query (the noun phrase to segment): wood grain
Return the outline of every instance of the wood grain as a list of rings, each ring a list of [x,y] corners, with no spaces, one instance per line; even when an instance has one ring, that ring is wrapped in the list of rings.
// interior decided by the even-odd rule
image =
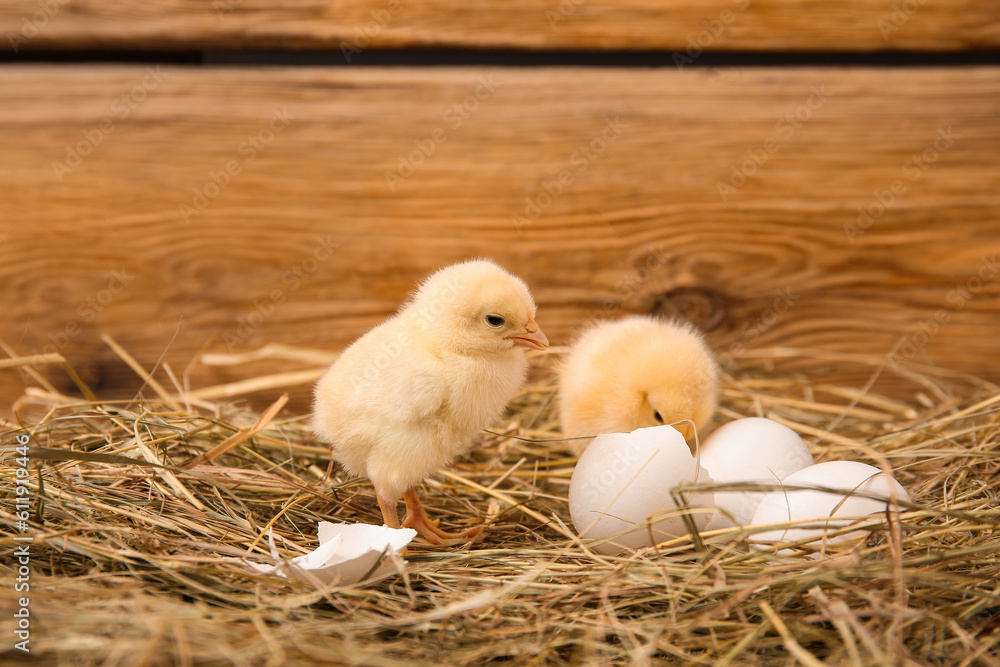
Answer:
[[[871,51],[901,49],[932,51],[996,48],[1000,43],[1000,5],[990,0],[846,0],[834,3],[811,0],[719,0],[692,2],[681,0],[499,0],[469,4],[438,0],[417,3],[410,0],[298,0],[278,3],[264,0],[155,0],[141,4],[124,0],[41,0],[32,2],[1,0],[0,27],[15,50],[38,48],[160,48],[209,49],[246,48],[316,48],[346,52],[348,63],[358,50],[415,47],[444,47],[601,50],[606,49],[677,51],[681,57],[697,58],[703,50],[780,50]]]
[[[890,353],[1000,381],[1000,348],[996,343],[1000,279],[994,258],[1000,251],[1000,69],[760,69],[707,71],[512,69],[218,69],[12,66],[0,69],[3,160],[0,164],[0,283],[5,301],[0,337],[20,354],[57,351],[66,354],[101,396],[134,392],[141,383],[99,338],[106,332],[150,369],[182,326],[164,358],[179,376],[188,365],[191,387],[302,367],[291,362],[207,368],[196,362],[201,350],[246,352],[269,342],[340,349],[392,311],[424,273],[471,256],[492,256],[526,279],[540,304],[539,321],[554,343],[566,342],[588,320],[634,312],[680,312],[704,324],[717,350],[736,363],[771,363],[752,350],[787,346],[884,357]],[[817,358],[774,361],[824,378],[843,371],[861,386],[871,369]],[[0,405],[9,405],[24,387],[20,375],[0,370]],[[58,368],[45,375],[69,392],[74,389]],[[293,407],[302,408],[309,385],[294,388]],[[89,153],[68,173],[58,166],[75,164],[71,152]],[[859,222],[859,209],[873,211],[872,223]]]

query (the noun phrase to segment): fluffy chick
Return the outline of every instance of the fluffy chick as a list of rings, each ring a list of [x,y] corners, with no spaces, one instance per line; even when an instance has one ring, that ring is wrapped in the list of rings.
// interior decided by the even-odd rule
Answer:
[[[669,322],[646,316],[632,316],[617,321],[601,323],[587,330],[573,346],[565,358],[560,370],[560,414],[564,435],[571,437],[630,431],[640,428],[672,423],[687,419],[692,420],[700,433],[708,423],[717,405],[719,370],[711,352],[700,333],[687,323]],[[590,440],[569,441],[576,453],[581,453]],[[690,425],[677,425],[678,429],[690,440],[694,434]]]
[[[432,543],[441,544],[478,534],[480,526],[458,533],[446,533],[428,518],[417,497],[415,485],[469,449],[472,436],[499,416],[524,382],[528,366],[525,348],[543,349],[549,342],[535,321],[536,306],[524,282],[489,260],[474,260],[443,268],[430,276],[396,314],[351,344],[316,384],[313,421],[314,431],[331,445],[334,454],[350,474],[371,479],[386,525],[400,528],[396,505],[403,496],[408,511],[403,526],[414,528]]]

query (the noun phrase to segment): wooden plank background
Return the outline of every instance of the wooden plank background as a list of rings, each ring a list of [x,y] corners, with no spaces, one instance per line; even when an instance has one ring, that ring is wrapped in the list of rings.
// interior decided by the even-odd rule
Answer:
[[[135,391],[140,383],[99,338],[107,332],[150,368],[184,322],[165,358],[179,373],[204,350],[245,352],[275,342],[339,349],[391,312],[423,273],[470,256],[493,256],[529,281],[540,305],[538,320],[557,344],[591,319],[631,312],[681,312],[705,324],[719,353],[743,363],[756,347],[793,346],[848,353],[902,356],[1000,380],[1000,350],[996,343],[1000,279],[994,258],[1000,251],[1000,68],[620,70],[543,69],[211,69],[128,66],[10,66],[1,68],[3,160],[0,166],[0,273],[4,310],[0,338],[19,354],[56,350],[68,356],[103,396]],[[189,369],[192,387],[301,366],[271,362],[249,367],[206,367],[194,362]],[[0,371],[0,405],[9,406],[24,386],[16,371]],[[799,366],[821,378],[833,365],[819,359]],[[45,369],[53,383],[69,388],[61,370]],[[304,408],[309,386],[297,388],[297,408]]]
[[[428,47],[455,47],[517,49],[642,50],[680,51],[697,57],[701,49],[732,50],[880,51],[886,48],[931,51],[997,48],[1000,44],[1000,4],[992,0],[844,0],[836,3],[811,0],[625,0],[495,0],[472,3],[431,0],[417,3],[410,0],[296,0],[288,3],[269,0],[156,0],[138,3],[127,0],[0,0],[0,28],[15,49],[100,47],[217,49],[222,48],[301,48],[346,49]]]

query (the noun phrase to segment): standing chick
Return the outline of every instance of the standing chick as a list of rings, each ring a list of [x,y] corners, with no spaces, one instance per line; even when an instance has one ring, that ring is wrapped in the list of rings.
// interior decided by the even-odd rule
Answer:
[[[700,431],[709,421],[717,404],[719,370],[710,350],[699,333],[688,323],[668,322],[645,316],[632,316],[617,321],[601,323],[587,330],[570,350],[560,369],[560,414],[564,435],[571,437],[623,432],[690,419]],[[577,453],[581,453],[589,441],[569,441]],[[678,429],[689,438],[694,435],[689,425],[677,425]]]
[[[403,496],[408,511],[403,526],[412,527],[434,544],[478,534],[479,526],[457,533],[446,533],[428,518],[416,494],[415,485],[468,450],[473,435],[496,419],[524,383],[528,365],[524,348],[543,349],[549,342],[534,319],[536,307],[525,283],[490,260],[473,260],[447,267],[431,275],[393,317],[377,326],[347,348],[316,385],[313,424],[316,433],[331,444],[335,456],[351,474],[372,480],[386,526],[400,528],[396,503]]]

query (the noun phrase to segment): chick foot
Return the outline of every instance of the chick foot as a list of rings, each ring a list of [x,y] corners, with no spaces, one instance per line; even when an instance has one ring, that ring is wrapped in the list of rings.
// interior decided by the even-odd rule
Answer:
[[[448,532],[439,528],[439,520],[431,520],[425,510],[416,493],[415,489],[411,488],[404,495],[404,499],[407,509],[407,514],[402,526],[415,529],[422,536],[434,545],[446,545],[467,539],[476,535],[482,530],[482,526],[474,526],[463,531],[455,532]]]

